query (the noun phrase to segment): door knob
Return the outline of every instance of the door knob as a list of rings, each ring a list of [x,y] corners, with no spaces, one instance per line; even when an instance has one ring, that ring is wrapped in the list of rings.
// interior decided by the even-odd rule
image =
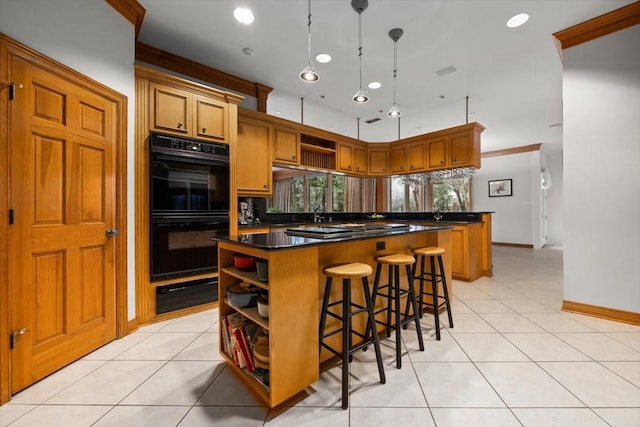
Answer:
[[[16,347],[18,337],[25,334],[25,333],[29,331],[26,327],[16,331],[11,332],[11,337],[10,348],[13,349]]]
[[[119,230],[116,228],[117,229],[112,229],[110,228],[106,230],[106,236],[109,237],[114,237],[118,235],[119,234]]]

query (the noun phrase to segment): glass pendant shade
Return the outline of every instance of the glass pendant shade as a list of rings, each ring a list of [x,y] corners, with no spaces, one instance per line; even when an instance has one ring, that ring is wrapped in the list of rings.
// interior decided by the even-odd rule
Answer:
[[[309,65],[300,73],[300,77],[303,81],[308,82],[314,82],[318,80],[319,80],[319,76],[315,70],[315,69],[312,62],[309,62]]]
[[[369,99],[367,91],[360,89],[353,97],[353,101],[357,103],[364,103],[368,102]]]
[[[399,117],[402,115],[402,111],[400,105],[394,102],[390,108],[387,113],[388,116],[393,117]]]

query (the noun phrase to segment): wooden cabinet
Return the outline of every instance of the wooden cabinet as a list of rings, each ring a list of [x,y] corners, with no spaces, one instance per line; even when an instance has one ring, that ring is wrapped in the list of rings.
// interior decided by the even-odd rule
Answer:
[[[239,195],[255,196],[267,196],[271,194],[272,182],[271,157],[272,147],[272,129],[271,124],[246,118],[238,118],[237,146],[235,160],[236,184]]]
[[[363,174],[367,173],[368,167],[367,150],[365,148],[342,142],[338,142],[337,155],[337,170],[348,173],[359,174]]]
[[[354,172],[355,168],[353,151],[354,147],[350,144],[338,142],[337,153],[337,170],[345,172]]]
[[[460,126],[442,131],[435,132],[430,134],[426,142],[426,146],[428,162],[427,166],[429,170],[434,170],[467,167],[480,168],[480,134],[485,128],[477,123],[471,123],[471,124]]]
[[[473,281],[483,275],[482,260],[482,249],[481,223],[472,223],[474,224],[455,225],[451,233],[452,237],[451,252],[452,250],[452,275],[454,279],[468,281]]]
[[[150,98],[150,130],[160,132],[204,139],[220,142],[228,142],[228,108],[227,103],[201,95],[197,95],[189,91],[170,86],[152,82],[150,86],[151,93]]]
[[[300,165],[300,132],[293,129],[275,125],[274,128],[274,138],[273,161],[276,163],[281,163],[293,165]]]
[[[447,158],[446,154],[447,150],[446,146],[447,144],[447,139],[444,135],[443,137],[431,138],[426,141],[427,152],[428,162],[428,170],[434,170],[443,169],[447,167]]]
[[[298,393],[319,378],[319,352],[318,335],[319,315],[318,282],[319,272],[317,247],[299,248],[295,250],[295,263],[291,262],[292,250],[266,251],[229,242],[219,242],[219,310],[220,352],[228,363],[229,368],[235,371],[238,375],[269,407],[273,407]],[[225,349],[225,341],[224,320],[226,316],[237,312],[265,331],[268,337],[269,369],[269,383],[268,387],[248,371],[236,365],[232,356]],[[226,297],[227,289],[241,281],[258,287],[269,294],[269,318],[262,318],[255,307],[239,308],[231,305]],[[233,257],[236,253],[259,258],[268,262],[268,283],[259,281],[255,271],[241,271],[233,267]],[[300,286],[301,283],[311,284],[308,286]]]
[[[389,151],[386,147],[384,148],[369,148],[368,152],[369,156],[369,175],[389,175]]]
[[[423,139],[422,141],[418,141],[407,144],[406,150],[407,154],[407,168],[409,172],[421,172],[426,170],[426,143]]]
[[[392,146],[389,151],[389,168],[391,173],[406,173],[405,163],[406,165],[406,151],[404,146],[398,146],[394,147]]]
[[[355,173],[366,174],[368,171],[368,159],[367,152],[366,148],[359,147],[355,146],[353,150],[353,157],[355,165]]]
[[[406,142],[404,141],[397,144],[392,144],[389,153],[390,173],[412,173],[426,171],[426,163],[425,140],[420,141]]]

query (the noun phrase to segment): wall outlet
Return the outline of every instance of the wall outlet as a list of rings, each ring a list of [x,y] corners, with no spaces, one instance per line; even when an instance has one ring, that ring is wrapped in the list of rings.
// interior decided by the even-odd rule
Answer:
[[[384,250],[386,248],[385,243],[385,241],[380,241],[382,242],[376,242],[376,250]]]

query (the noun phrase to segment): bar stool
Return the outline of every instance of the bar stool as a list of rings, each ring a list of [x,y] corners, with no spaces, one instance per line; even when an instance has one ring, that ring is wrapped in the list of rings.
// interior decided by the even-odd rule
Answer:
[[[380,379],[380,383],[385,384],[386,380],[383,365],[378,334],[372,330],[372,339],[368,338],[368,331],[372,324],[371,320],[374,319],[373,305],[367,277],[372,273],[372,269],[369,265],[361,263],[350,263],[348,264],[335,264],[324,267],[323,272],[327,277],[325,286],[319,330],[320,344],[320,350],[324,347],[342,359],[342,408],[347,410],[349,395],[349,364],[352,359],[352,354],[359,350],[363,349],[368,345],[373,344],[374,346]],[[351,301],[351,278],[361,278],[365,302],[365,307]],[[364,334],[352,329],[352,316],[367,312],[368,318],[366,329]],[[333,277],[342,279],[342,299],[329,303],[331,292]],[[341,332],[342,338],[342,350],[338,351],[325,343],[323,339]],[[342,326],[332,331],[325,332],[327,314],[341,321]],[[330,308],[338,304],[342,305],[341,315],[331,312]],[[353,334],[362,338],[363,342],[354,346],[351,339]]]
[[[372,301],[374,308],[374,315],[386,311],[386,321],[375,320],[375,322],[385,326],[386,330],[386,336],[390,338],[390,330],[395,329],[396,351],[396,366],[399,370],[402,366],[401,359],[401,348],[402,344],[401,339],[401,329],[413,321],[415,322],[420,351],[424,351],[424,345],[419,321],[417,304],[413,284],[413,273],[411,267],[415,262],[414,256],[406,254],[392,254],[388,255],[378,256],[374,259],[377,264],[374,282],[373,295]],[[402,264],[406,267],[408,285],[408,289],[402,289],[400,283],[400,278],[399,269]],[[383,265],[388,265],[388,283],[380,285],[381,270]],[[385,307],[375,311],[375,300],[379,296],[387,299],[387,303]],[[406,294],[407,296],[407,307],[405,310],[404,317],[401,321],[400,298]],[[409,304],[413,310],[413,315],[409,316]],[[395,316],[392,322],[392,312]],[[375,333],[375,328],[370,329]]]
[[[418,275],[415,274],[415,264],[413,277],[420,280],[419,299],[419,317],[422,318],[423,314],[423,306],[428,306],[433,308],[434,316],[434,320],[437,340],[441,340],[440,327],[439,312],[442,306],[441,300],[443,300],[447,311],[450,328],[453,328],[453,322],[444,268],[441,254],[445,254],[445,249],[437,247],[424,247],[412,250],[415,257],[420,257],[420,271]],[[431,281],[431,292],[426,292],[424,285],[425,280]],[[425,260],[428,256],[430,260],[430,272],[425,272]],[[442,284],[444,296],[440,295],[438,291],[438,283]],[[438,260],[439,273],[436,273],[435,262],[436,256]],[[431,296],[431,302],[424,302],[424,296]]]

